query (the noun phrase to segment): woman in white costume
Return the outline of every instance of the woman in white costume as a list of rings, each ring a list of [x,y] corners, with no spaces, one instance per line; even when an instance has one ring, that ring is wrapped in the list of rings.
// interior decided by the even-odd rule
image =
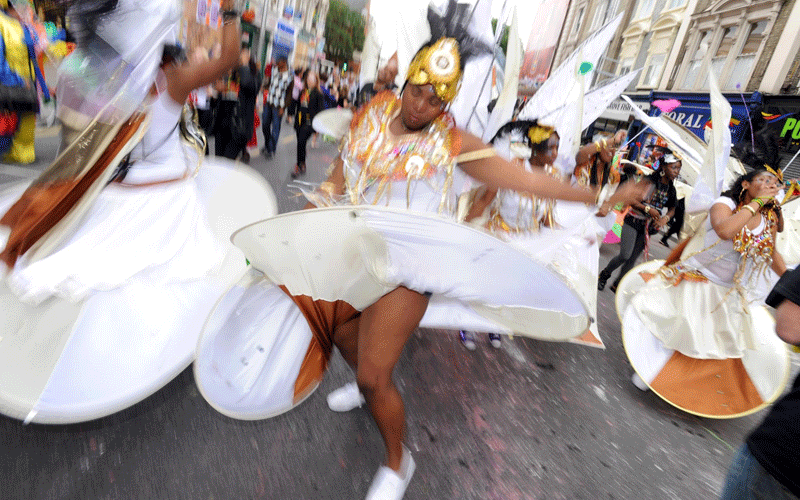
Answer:
[[[555,200],[509,190],[498,190],[482,188],[477,190],[466,221],[483,225],[494,234],[518,247],[539,262],[549,266],[563,277],[585,302],[592,318],[596,317],[597,240],[602,229],[596,221],[595,209],[572,203],[556,203]],[[536,120],[520,120],[503,125],[492,141],[496,148],[526,171],[541,171],[554,178],[561,179],[561,173],[555,166],[560,139],[554,128],[540,123]],[[603,346],[594,322],[585,333],[572,341],[599,347]],[[578,151],[577,158],[595,151],[595,145],[591,144]],[[462,341],[469,348],[467,341],[475,339],[471,332],[460,331]],[[518,151],[525,151],[528,158],[518,158]]]
[[[774,334],[774,322],[763,306],[763,300],[771,288],[773,272],[780,276],[787,269],[775,246],[780,207],[774,199],[781,186],[780,173],[762,162],[753,171],[739,177],[712,205],[705,228],[686,244],[680,245],[662,267],[653,262],[642,264],[627,274],[617,291],[617,307],[622,325],[624,342],[628,356],[636,372],[634,381],[641,388],[650,388],[669,403],[687,412],[713,418],[733,418],[751,413],[765,406],[779,396],[786,382],[789,366],[786,347]]]
[[[472,6],[451,1],[444,16],[429,8],[432,38],[412,60],[401,98],[389,92],[379,94],[354,117],[328,181],[311,197],[320,209],[285,214],[243,229],[232,239],[267,278],[246,280],[224,297],[209,321],[199,347],[194,372],[202,393],[217,409],[237,418],[264,418],[290,409],[317,387],[334,344],[355,371],[357,381],[386,445],[386,458],[367,495],[368,499],[401,499],[415,469],[414,461],[405,445],[404,404],[390,376],[406,341],[417,327],[434,324],[452,327],[502,325],[515,332],[546,338],[549,333],[561,340],[579,335],[589,325],[585,305],[553,274],[498,239],[455,222],[456,199],[463,176],[458,169],[488,185],[588,203],[597,203],[597,190],[576,188],[536,172],[524,172],[502,159],[476,137],[457,129],[445,108],[456,95],[463,64],[469,53],[485,49],[469,33],[465,25]],[[640,190],[627,186],[615,195],[624,202],[641,196]],[[542,283],[542,290],[530,290],[530,282]]]
[[[245,271],[245,257],[226,240],[237,227],[276,213],[274,196],[268,186],[249,170],[227,163],[201,163],[202,144],[193,156],[182,143],[180,126],[183,105],[192,89],[212,82],[236,64],[239,50],[238,15],[225,14],[222,57],[198,64],[181,64],[164,49],[172,41],[181,15],[177,0],[74,1],[69,11],[78,37],[78,51],[64,62],[58,92],[65,148],[52,166],[29,186],[13,187],[0,198],[4,234],[1,257],[7,269],[0,291],[0,366],[0,412],[15,418],[42,423],[72,423],[102,417],[127,407],[154,393],[190,364],[203,322],[218,296]]]

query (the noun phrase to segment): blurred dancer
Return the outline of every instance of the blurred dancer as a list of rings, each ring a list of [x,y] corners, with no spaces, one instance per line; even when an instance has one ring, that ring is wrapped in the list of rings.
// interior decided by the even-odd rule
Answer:
[[[620,248],[620,253],[601,271],[598,282],[598,290],[603,290],[613,271],[622,266],[619,276],[610,288],[611,292],[616,292],[619,282],[633,267],[638,258],[648,245],[649,237],[662,229],[674,214],[677,201],[677,195],[674,185],[674,180],[679,176],[682,163],[674,154],[669,154],[664,157],[664,166],[649,176],[649,182],[652,186],[652,192],[646,201],[632,204],[632,209],[625,218],[625,222],[622,228]]]
[[[114,2],[74,2],[68,10],[79,48],[63,66],[59,81],[59,111],[64,145],[60,157],[28,187],[17,185],[0,198],[2,236],[0,257],[8,271],[2,282],[3,359],[11,360],[0,373],[0,411],[17,419],[46,423],[74,423],[98,418],[126,408],[155,392],[189,364],[204,320],[216,299],[245,268],[244,258],[228,241],[231,229],[275,213],[272,193],[244,170],[227,163],[204,161],[202,134],[181,118],[190,91],[210,83],[235,67],[239,46],[238,13],[231,11],[233,0],[224,1],[222,58],[188,64],[172,38],[181,16],[176,3],[170,0],[121,0]],[[183,148],[182,137],[195,145],[195,154]],[[244,205],[238,197],[249,190],[252,198]],[[53,347],[45,352],[38,348],[44,338]],[[34,379],[47,381],[44,386],[26,382]],[[44,316],[58,321],[37,321]]]

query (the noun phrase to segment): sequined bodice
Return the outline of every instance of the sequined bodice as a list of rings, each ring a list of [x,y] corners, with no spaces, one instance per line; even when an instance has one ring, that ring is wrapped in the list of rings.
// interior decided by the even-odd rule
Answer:
[[[529,194],[504,189],[499,191],[492,205],[489,226],[491,230],[514,233],[534,232],[539,230],[541,226],[555,227],[554,212],[555,201],[551,199],[545,199]],[[549,175],[559,178],[558,170],[554,167],[549,165],[544,167],[544,171]],[[530,164],[526,161],[518,160],[519,167],[532,171]]]
[[[435,211],[440,213],[453,214],[455,210],[455,197],[454,184],[456,157],[461,147],[460,137],[449,114],[442,114],[423,130],[416,133],[397,136],[389,130],[389,125],[400,110],[400,100],[389,91],[377,96],[353,118],[350,129],[343,140],[341,157],[344,163],[346,182],[346,197],[351,204],[378,204],[422,211]]]

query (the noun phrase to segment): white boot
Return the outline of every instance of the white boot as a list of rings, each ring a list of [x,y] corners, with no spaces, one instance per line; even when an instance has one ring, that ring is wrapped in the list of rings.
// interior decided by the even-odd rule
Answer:
[[[397,472],[385,466],[380,467],[371,485],[365,500],[402,500],[402,499],[415,470],[415,463],[409,450],[403,445],[403,455],[400,468]]]
[[[359,407],[365,403],[365,398],[360,392],[356,383],[352,382],[347,384],[340,388],[331,392],[327,397],[327,402],[330,409],[336,412],[347,412]]]

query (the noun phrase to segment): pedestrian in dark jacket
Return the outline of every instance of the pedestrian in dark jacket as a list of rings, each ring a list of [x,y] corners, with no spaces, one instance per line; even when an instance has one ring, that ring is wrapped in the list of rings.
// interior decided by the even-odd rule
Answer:
[[[305,80],[305,87],[301,93],[299,98],[296,119],[294,124],[297,136],[297,162],[292,173],[292,177],[294,178],[305,173],[306,169],[306,149],[308,140],[313,133],[312,122],[317,113],[324,109],[324,98],[319,85],[319,81],[316,74],[312,71],[308,71]]]

